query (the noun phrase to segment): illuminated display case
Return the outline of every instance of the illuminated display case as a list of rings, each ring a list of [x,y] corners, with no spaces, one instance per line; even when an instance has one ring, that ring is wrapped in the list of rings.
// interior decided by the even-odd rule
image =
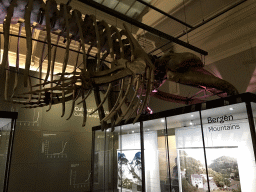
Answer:
[[[10,169],[12,149],[13,143],[14,134],[14,130],[18,113],[16,112],[10,112],[0,111],[0,191],[3,192],[7,192],[8,190],[8,182]]]
[[[100,126],[93,128],[92,180],[91,185],[92,191],[119,191],[132,192],[136,191],[157,192],[179,192],[196,191],[200,192],[213,191],[224,191],[222,190],[241,192],[256,191],[256,185],[254,184],[256,180],[256,141],[255,137],[256,95],[249,93],[239,95],[175,109],[141,117],[137,123],[118,126],[112,133],[110,128],[104,131],[100,131]]]

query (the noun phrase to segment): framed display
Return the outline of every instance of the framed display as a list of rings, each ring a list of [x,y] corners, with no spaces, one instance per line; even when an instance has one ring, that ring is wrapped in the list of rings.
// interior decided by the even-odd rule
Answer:
[[[237,147],[235,146],[233,147],[215,147],[206,149],[207,158],[208,172],[208,179],[207,177],[203,149],[201,148],[185,149],[179,150],[179,176],[180,184],[179,188],[185,191],[191,190],[201,192],[208,192],[208,183],[210,186],[210,188],[216,191],[220,190],[235,191],[241,191],[241,186],[240,182],[238,164],[236,154],[237,156]],[[209,178],[209,182],[207,181]]]
[[[117,150],[117,161],[118,179],[117,186],[118,184],[118,189],[124,189],[131,190],[135,189],[137,191],[141,191],[142,185],[141,158],[141,151],[139,150]]]

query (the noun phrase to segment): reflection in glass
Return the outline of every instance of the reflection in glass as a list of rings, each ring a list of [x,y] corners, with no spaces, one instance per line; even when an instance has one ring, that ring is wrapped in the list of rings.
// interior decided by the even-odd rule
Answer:
[[[116,127],[113,132],[109,128],[103,132],[100,130],[95,131],[94,158],[93,191],[125,191],[129,190],[136,191],[142,191],[142,179],[141,150],[139,128],[138,124],[133,125],[128,125]]]
[[[8,152],[9,141],[10,137],[11,127],[11,120],[6,119],[2,119],[2,120],[1,124],[5,124],[4,126],[0,127],[0,191],[3,191],[4,187],[5,174],[6,168],[6,164]]]
[[[104,191],[104,149],[105,137],[105,133],[100,130],[99,131],[95,131],[95,139],[94,154],[94,162],[93,173],[94,171],[93,178],[93,184],[94,190]]]
[[[169,154],[171,173],[171,183],[172,191],[177,192],[198,192],[205,192],[209,190],[208,185],[206,173],[205,158],[201,128],[200,123],[200,119],[198,111],[193,113],[179,115],[167,118],[167,122],[168,130],[167,128],[169,147]]]
[[[112,132],[110,131],[112,130],[108,129],[106,130],[105,131],[105,141],[104,145],[105,149],[104,158],[104,173],[105,187],[106,191],[111,191],[113,190],[116,183],[114,178],[114,174],[113,173],[115,169],[116,171],[116,165],[114,161],[112,160],[116,159],[116,144],[115,144],[118,139],[118,135],[117,132]]]
[[[168,162],[168,155],[167,151],[168,151],[167,143],[165,120],[164,118],[160,119],[152,120],[143,122],[144,137],[145,159],[145,167],[146,191],[170,191],[170,170]]]

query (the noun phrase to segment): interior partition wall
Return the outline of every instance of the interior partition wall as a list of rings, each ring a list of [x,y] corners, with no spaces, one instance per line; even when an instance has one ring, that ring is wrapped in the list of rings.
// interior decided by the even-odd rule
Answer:
[[[92,191],[119,191],[132,192],[136,191],[157,192],[165,192],[169,191],[174,192],[231,191],[242,192],[256,191],[255,135],[256,99],[255,95],[247,93],[240,95],[199,104],[184,107],[146,116],[142,116],[138,122],[134,124],[127,124],[116,127],[113,132],[110,128],[102,132],[99,127],[93,127],[92,180]]]

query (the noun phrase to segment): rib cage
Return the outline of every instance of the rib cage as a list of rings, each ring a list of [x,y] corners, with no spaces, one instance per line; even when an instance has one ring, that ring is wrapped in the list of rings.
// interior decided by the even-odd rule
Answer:
[[[4,99],[10,102],[21,104],[28,108],[49,106],[48,111],[50,110],[52,105],[62,104],[62,118],[65,113],[65,103],[72,100],[72,108],[67,119],[71,118],[78,98],[82,98],[78,104],[82,103],[84,110],[83,126],[85,126],[87,114],[86,105],[86,100],[93,92],[103,130],[106,128],[106,122],[111,119],[112,127],[118,125],[124,118],[127,122],[132,115],[137,113],[133,123],[137,121],[141,114],[148,105],[150,96],[173,102],[188,104],[203,102],[196,94],[190,98],[186,97],[168,94],[157,90],[165,80],[168,80],[202,89],[209,92],[213,95],[224,96],[238,94],[236,88],[228,82],[217,77],[203,69],[203,64],[200,58],[190,53],[168,53],[157,59],[150,59],[124,24],[124,30],[120,30],[113,26],[108,25],[104,20],[98,21],[94,15],[85,15],[85,17],[77,10],[73,10],[70,6],[63,4],[58,5],[54,0],[47,0],[45,4],[43,0],[0,0],[0,24],[3,24],[4,40],[4,47],[2,63],[0,69],[1,77],[5,77],[5,82]],[[10,29],[11,24],[19,24],[19,30],[18,36],[20,36],[22,28],[25,28],[27,49],[25,63],[25,69],[23,81],[23,86],[28,88],[28,92],[20,94],[16,94],[16,90],[18,85],[18,75],[20,62],[19,53],[19,37],[17,42],[17,53],[14,84],[10,85],[9,64],[8,60]],[[32,36],[37,30],[45,31],[46,35],[44,41],[39,60],[39,80],[36,85],[32,85],[29,73],[31,65],[32,48],[34,45],[32,41]],[[56,67],[57,46],[64,37],[65,52],[63,56],[62,68],[60,73],[53,75]],[[111,97],[113,86],[120,85],[118,94],[114,104],[109,106],[109,114],[105,115],[103,104]],[[78,46],[76,61],[71,72],[67,71],[70,55],[70,48],[75,41]],[[47,56],[47,66],[45,78],[42,80],[42,66]],[[94,62],[87,58],[93,49],[97,49]],[[107,86],[106,92],[102,101],[100,95],[100,87]],[[56,36],[57,41],[55,46],[52,45],[52,35]],[[102,63],[108,57],[111,63],[107,66]],[[78,59],[81,54],[82,58],[82,67],[78,65]],[[12,93],[8,93],[9,86],[13,86]],[[125,102],[127,105],[126,109],[120,110]],[[208,97],[207,93],[202,98]],[[127,86],[123,85],[128,81]],[[154,60],[154,65],[150,60]]]
[[[86,118],[86,99],[93,91],[103,130],[106,123],[106,121],[117,115],[121,108],[127,98],[128,93],[134,86],[132,99],[125,112],[118,115],[116,122],[112,122],[113,126],[119,124],[126,116],[131,109],[130,117],[134,112],[138,112],[134,122],[136,122],[143,110],[147,105],[149,101],[149,96],[153,88],[154,74],[153,76],[154,67],[149,58],[129,31],[126,26],[124,30],[119,31],[115,26],[109,26],[104,20],[97,21],[95,15],[86,15],[82,20],[82,14],[78,10],[74,10],[65,4],[60,4],[59,9],[57,7],[57,3],[53,0],[49,0],[45,3],[41,0],[1,0],[0,3],[3,12],[0,16],[0,24],[3,24],[4,38],[4,48],[1,69],[1,77],[5,72],[5,90],[4,92],[5,100],[25,105],[28,108],[41,107],[49,105],[48,112],[52,105],[62,103],[62,117],[65,113],[65,102],[72,100],[72,108],[68,120],[72,115],[77,98],[82,97],[82,101],[84,109],[84,115],[83,126],[85,126]],[[9,66],[8,59],[9,37],[10,26],[20,22],[19,35],[23,26],[25,27],[26,35],[26,45],[27,47],[23,87],[29,87],[29,92],[22,95],[14,95],[17,88],[18,75],[15,75],[15,80],[12,93],[8,93],[9,81]],[[32,45],[32,35],[35,29],[46,30],[46,36],[41,55],[39,66],[39,83],[35,85],[31,85],[31,81],[29,73],[31,63]],[[57,45],[61,36],[65,38],[66,42],[66,49],[63,61],[62,72],[56,75],[57,79],[53,78],[57,47],[54,48],[53,55],[51,49],[51,34],[57,35]],[[69,56],[69,50],[71,41],[77,41],[82,51],[83,65],[80,70],[77,70],[77,62],[74,66],[73,72],[66,72]],[[112,81],[120,80],[122,85],[116,102],[110,110],[109,116],[105,116],[103,105],[112,89]],[[96,64],[92,67],[87,65],[88,57],[93,47],[97,47]],[[108,90],[101,102],[101,100],[98,86],[109,83]],[[48,58],[47,71],[44,80],[42,80],[42,66],[46,53]],[[109,69],[103,69],[101,60],[105,60],[109,55],[110,61]],[[17,53],[16,71],[19,71],[19,42],[18,40]],[[129,82],[128,87],[123,86],[124,78],[128,78]],[[142,94],[142,89],[146,90],[146,94]],[[90,45],[86,51],[85,44]],[[48,52],[45,52],[46,45]],[[50,77],[50,81],[46,80]]]

